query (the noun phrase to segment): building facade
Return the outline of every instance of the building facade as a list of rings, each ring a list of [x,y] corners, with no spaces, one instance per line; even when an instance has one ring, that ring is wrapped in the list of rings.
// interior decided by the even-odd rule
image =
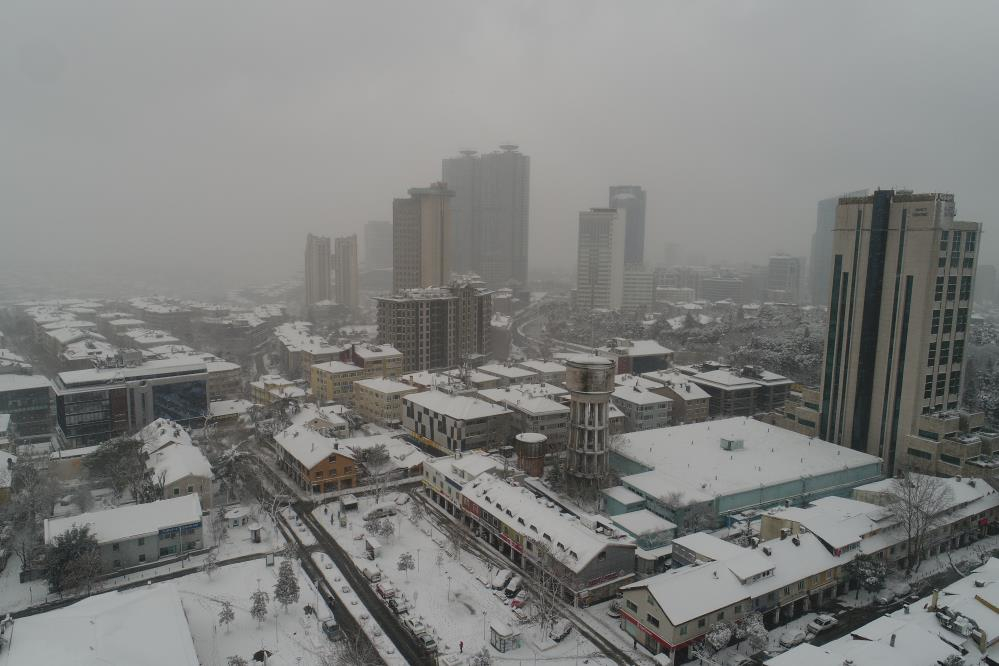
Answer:
[[[506,444],[510,423],[511,411],[503,407],[471,396],[453,395],[437,390],[412,393],[403,396],[403,427],[422,443],[445,453],[452,453],[484,448],[489,450]]]
[[[442,167],[444,180],[455,194],[452,204],[453,223],[452,228],[451,263],[455,271],[477,273],[492,288],[511,287],[518,291],[526,289],[527,280],[529,220],[530,158],[519,152],[517,145],[505,144],[497,151],[481,154],[471,150],[462,151],[460,156],[444,159]]]
[[[355,310],[359,305],[359,284],[358,245],[356,233],[348,236],[335,238],[334,245],[333,263],[335,283],[335,300],[339,304]]]
[[[396,198],[393,203],[393,291],[440,286],[448,283],[451,272],[450,258],[451,230],[452,225],[451,198],[455,195],[442,181],[427,188],[414,188],[409,190],[409,199]]]
[[[872,196],[840,198],[834,235],[830,311],[822,377],[819,437],[884,458],[887,473],[900,462],[899,442],[914,429],[918,415],[957,408],[961,399],[965,341],[970,313],[981,224],[955,221],[953,194],[916,194],[906,191],[878,190]]]
[[[401,423],[403,406],[402,399],[405,395],[419,391],[419,388],[389,379],[374,378],[370,379],[359,380],[354,383],[353,407],[357,414],[368,421],[383,424],[395,422]]]
[[[625,242],[624,259],[626,264],[633,265],[644,265],[644,252],[646,219],[646,192],[641,186],[631,185],[621,185],[609,187],[609,208],[626,210]]]
[[[621,308],[623,300],[625,263],[624,259],[626,218],[624,210],[594,208],[579,213],[576,290],[574,301],[577,307],[592,309],[605,309],[616,310]]]
[[[372,377],[371,371],[352,364],[339,361],[332,361],[327,363],[312,365],[310,376],[310,387],[312,395],[321,403],[336,402],[350,402],[353,398],[354,382],[363,379],[368,379]]]
[[[800,300],[800,291],[802,279],[802,262],[800,258],[786,255],[776,255],[769,258],[766,300],[772,302],[798,304]]]
[[[331,299],[331,251],[329,238],[308,234],[305,254],[305,303],[307,307],[317,302]]]
[[[46,439],[53,433],[53,397],[51,381],[41,375],[24,375],[8,373],[0,375],[0,414],[9,414],[8,436],[10,440],[29,441]]]

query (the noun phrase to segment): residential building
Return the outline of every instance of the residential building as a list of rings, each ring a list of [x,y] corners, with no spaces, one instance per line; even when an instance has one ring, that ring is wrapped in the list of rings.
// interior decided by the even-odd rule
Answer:
[[[530,172],[530,158],[519,152],[517,145],[505,144],[497,151],[481,154],[471,150],[461,151],[461,156],[443,159],[443,179],[454,193],[452,201],[452,218],[451,263],[455,271],[477,273],[490,288],[513,287],[517,292],[526,290],[528,257]]]
[[[689,377],[689,381],[709,394],[709,416],[716,417],[747,416],[775,411],[782,408],[794,382],[780,375],[765,370],[756,366],[746,366],[741,369],[734,369],[714,363],[704,363],[697,366],[682,366],[677,369]]]
[[[783,406],[771,414],[761,417],[767,422],[811,437],[818,436],[818,430],[820,391],[817,387],[811,387],[795,384],[791,388]]]
[[[196,493],[199,497],[202,508],[207,512],[213,508],[213,490],[212,481],[214,476],[210,463],[201,449],[195,446],[188,432],[180,425],[167,419],[158,419],[142,429],[135,435],[135,439],[143,443],[143,451],[148,456],[146,463],[154,481],[163,487],[163,499]]]
[[[646,309],[651,307],[655,299],[655,284],[653,271],[648,270],[641,266],[626,265],[624,269],[622,291],[621,309],[630,312],[640,309]]]
[[[360,379],[368,379],[372,377],[371,371],[352,364],[339,361],[332,361],[327,363],[312,365],[310,379],[310,387],[312,395],[321,403],[340,401],[350,402],[353,397],[353,383]]]
[[[985,427],[985,415],[981,412],[972,413],[961,410],[949,410],[917,416],[914,431],[904,436],[898,459],[904,468],[942,476],[959,476],[992,477],[999,465],[999,434]]]
[[[498,363],[491,363],[478,366],[477,371],[495,376],[500,379],[500,386],[505,386],[513,384],[540,383],[542,378],[537,372],[517,365]]]
[[[142,362],[138,356],[120,352],[114,364],[90,369],[64,372],[58,375],[55,384],[56,430],[60,445],[64,448],[95,445],[117,436],[133,432],[160,418],[166,418],[188,426],[202,422],[208,412],[207,368],[204,362],[169,359],[155,359]]]
[[[334,240],[333,266],[335,282],[335,300],[339,304],[355,310],[359,305],[359,283],[358,246],[356,233],[345,237],[339,237]]]
[[[625,432],[631,432],[661,428],[668,426],[671,422],[671,415],[672,399],[645,389],[633,384],[629,386],[616,386],[610,400],[625,414]]]
[[[440,286],[448,283],[451,274],[450,257],[451,230],[452,220],[450,201],[454,194],[442,181],[425,188],[410,188],[408,199],[397,198],[393,202],[393,291]]]
[[[332,296],[331,283],[331,250],[329,237],[314,236],[310,233],[307,237],[307,243],[305,253],[305,305],[308,307],[320,301],[331,300]]]
[[[642,378],[658,384],[660,388],[648,388],[654,392],[658,392],[672,400],[672,413],[671,418],[674,425],[696,423],[708,420],[709,412],[710,394],[692,381],[688,376],[676,371],[664,370],[642,373]]]
[[[971,306],[981,224],[954,220],[954,196],[949,194],[914,194],[908,191],[878,190],[871,196],[840,199],[834,234],[832,288],[822,384],[819,437],[884,458],[886,474],[902,462],[898,444],[914,429],[918,415],[957,408],[961,399],[965,338]]]
[[[403,354],[404,372],[446,368],[466,364],[474,365],[490,354],[490,324],[492,317],[491,293],[479,281],[468,278],[453,281],[448,287],[406,290],[393,295],[374,298],[377,304],[378,338],[379,344],[389,344]]]
[[[617,374],[640,374],[668,368],[673,365],[674,351],[664,347],[654,340],[632,340],[624,338],[613,338],[607,345],[595,348],[597,355],[615,360]]]
[[[625,210],[594,208],[579,213],[576,290],[574,294],[574,304],[580,308],[617,310],[622,307],[624,283]]]
[[[266,405],[279,400],[292,399],[302,402],[310,393],[298,383],[278,375],[262,375],[255,381],[249,383],[252,402],[262,405]]]
[[[335,437],[328,437],[317,431],[303,425],[293,425],[273,436],[279,458],[279,466],[300,489],[313,494],[324,493],[356,486],[357,472],[352,452],[340,446],[339,440]]]
[[[482,448],[490,449],[504,445],[507,439],[511,414],[510,410],[474,397],[462,395],[453,395],[437,390],[431,390],[403,395],[403,427],[422,443],[443,452],[450,453]]]
[[[349,350],[341,354],[341,360],[351,363],[371,373],[371,377],[381,377],[390,378],[397,377],[402,374],[404,366],[404,355],[396,348],[387,344],[378,345],[366,343],[350,344]]]
[[[799,304],[800,300],[800,293],[802,278],[802,259],[781,254],[769,257],[766,300],[770,302]]]
[[[484,472],[464,485],[460,491],[460,514],[456,517],[460,525],[533,577],[542,569],[554,580],[560,597],[564,602],[577,606],[585,606],[613,597],[619,588],[634,579],[636,545],[615,529],[610,521],[599,523],[576,516],[571,520],[547,498],[538,496],[526,487],[514,485],[489,472]]]
[[[809,265],[809,286],[811,297],[811,304],[817,306],[828,306],[830,295],[830,278],[832,274],[833,241],[834,231],[837,225],[837,207],[841,197],[837,196],[819,201],[817,205],[816,230],[812,237]],[[847,197],[863,197],[868,195],[867,189],[847,193],[841,196]]]
[[[535,372],[539,377],[540,382],[549,384],[558,385],[564,384],[566,372],[565,365],[556,361],[534,359],[530,359],[516,364],[519,367]]]
[[[402,397],[420,390],[419,388],[390,379],[373,378],[354,381],[353,391],[353,406],[358,415],[367,421],[383,424],[402,423]]]
[[[108,572],[138,566],[164,558],[181,556],[205,548],[202,532],[202,507],[197,493],[141,504],[126,505],[115,508],[65,517],[44,519],[44,541],[46,545],[54,544],[56,538],[76,526],[88,526],[90,533],[96,538],[100,552],[102,572]]]
[[[568,435],[569,407],[546,394],[543,390],[537,390],[537,385],[524,384],[512,386],[479,390],[478,395],[488,401],[506,408],[511,411],[509,435],[512,437],[522,433],[536,433],[546,437],[546,445],[548,453],[564,451]]]
[[[641,186],[631,185],[610,186],[608,208],[626,210],[624,262],[631,265],[644,265],[644,253],[646,218],[646,192]]]
[[[610,464],[626,489],[645,498],[646,508],[678,525],[683,533],[718,525],[726,518],[748,511],[786,504],[800,505],[826,495],[846,495],[855,487],[881,478],[881,461],[876,457],[786,430],[752,419],[740,417],[631,433],[610,452]]]
[[[365,269],[369,271],[377,269],[391,268],[393,261],[393,230],[391,221],[370,221],[365,224],[364,230],[365,262]]]
[[[426,494],[440,509],[460,521],[463,515],[462,502],[460,493],[464,486],[481,475],[496,470],[502,470],[504,465],[498,457],[487,454],[483,451],[473,451],[457,456],[447,456],[429,459],[424,462],[422,483]]]
[[[279,355],[283,370],[291,377],[308,376],[309,368],[315,364],[341,359],[346,347],[329,343],[324,337],[312,334],[312,323],[303,321],[293,321],[278,326],[274,329],[273,350]]]
[[[0,374],[0,414],[6,414],[10,417],[8,435],[10,440],[26,441],[47,440],[53,432],[53,394],[51,382],[45,376],[13,374]]]
[[[359,482],[360,486],[374,479],[389,481],[406,478],[423,476],[423,466],[431,457],[403,438],[381,434],[340,439],[340,447],[355,456],[361,456],[365,451],[378,447],[383,447],[388,458],[376,468],[369,463],[359,463],[363,476]]]
[[[153,329],[163,330],[178,336],[186,336],[190,334],[191,328],[192,312],[190,308],[168,299],[138,297],[129,300],[129,307],[135,315]]]

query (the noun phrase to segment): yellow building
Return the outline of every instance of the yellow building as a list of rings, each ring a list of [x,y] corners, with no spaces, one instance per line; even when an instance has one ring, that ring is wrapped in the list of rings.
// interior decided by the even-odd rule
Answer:
[[[354,408],[358,415],[368,421],[385,424],[391,421],[402,421],[402,396],[422,390],[417,387],[389,379],[373,378],[354,382]]]
[[[312,393],[318,402],[323,403],[337,401],[350,401],[353,397],[353,382],[372,377],[372,371],[352,364],[336,361],[330,362],[312,365],[310,375],[310,385]]]

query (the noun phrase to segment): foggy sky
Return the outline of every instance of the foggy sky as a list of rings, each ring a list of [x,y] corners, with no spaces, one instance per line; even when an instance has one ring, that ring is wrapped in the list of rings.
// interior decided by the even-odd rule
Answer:
[[[441,158],[468,147],[486,151],[511,140],[532,158],[530,265],[573,268],[578,210],[607,204],[607,186],[638,183],[648,190],[646,258],[657,261],[668,238],[718,261],[761,261],[777,249],[807,257],[817,200],[843,191],[879,186],[956,193],[958,217],[984,222],[986,259],[998,254],[996,178],[999,155],[999,49],[994,45],[999,3],[983,2],[533,2],[132,2],[6,0],[0,23],[0,265],[36,272],[58,264],[61,275],[100,270],[145,271],[156,280],[178,274],[221,285],[271,280],[300,273],[306,232],[335,235],[358,231],[368,219],[391,219],[391,199],[439,178]]]

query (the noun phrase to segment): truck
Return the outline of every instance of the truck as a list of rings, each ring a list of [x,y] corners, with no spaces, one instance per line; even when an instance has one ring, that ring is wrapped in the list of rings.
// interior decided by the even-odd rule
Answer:
[[[381,554],[382,546],[378,540],[371,536],[367,536],[364,538],[365,544],[365,551],[366,555],[369,560],[374,560]]]
[[[382,572],[375,566],[370,567],[365,567],[362,569],[362,573],[367,580],[372,583],[378,583],[382,578]]]

